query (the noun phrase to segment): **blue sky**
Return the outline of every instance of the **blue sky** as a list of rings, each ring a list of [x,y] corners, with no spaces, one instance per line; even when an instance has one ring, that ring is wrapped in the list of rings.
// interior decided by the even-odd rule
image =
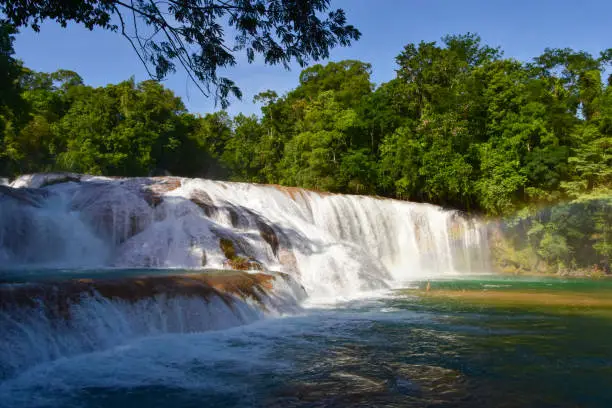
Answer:
[[[395,58],[407,43],[424,41],[436,41],[446,34],[477,32],[489,46],[502,46],[506,57],[528,60],[537,55],[547,47],[569,47],[595,53],[612,46],[612,0],[584,0],[580,1],[558,0],[461,0],[332,0],[332,6],[346,10],[349,21],[360,29],[363,37],[350,48],[337,48],[332,51],[330,60],[357,59],[371,63],[373,67],[373,81],[378,84],[392,79],[395,74]],[[128,43],[118,34],[98,30],[91,32],[77,25],[70,25],[65,29],[53,23],[45,23],[39,34],[24,28],[18,36],[15,45],[17,57],[32,69],[48,72],[61,68],[78,72],[87,84],[98,86],[119,82],[133,76],[138,80],[147,79],[146,72]],[[232,101],[229,112],[259,113],[259,107],[251,102],[254,95],[264,90],[275,89],[280,95],[296,86],[300,70],[297,64],[290,72],[279,66],[270,67],[257,62],[253,64],[244,63],[224,72],[238,83],[244,94],[243,101]],[[212,100],[203,96],[188,79],[185,73],[179,71],[163,83],[181,97],[190,111],[204,114],[217,110]]]

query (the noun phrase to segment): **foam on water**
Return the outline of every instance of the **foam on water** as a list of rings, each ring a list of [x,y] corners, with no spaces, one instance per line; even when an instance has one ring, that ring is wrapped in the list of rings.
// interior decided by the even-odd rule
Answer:
[[[160,178],[110,179],[68,175],[69,182],[60,183],[60,175],[22,176],[11,184],[14,192],[55,183],[37,190],[47,194],[33,206],[0,194],[0,253],[4,264],[23,267],[39,264],[55,267],[92,267],[227,268],[226,258],[218,243],[222,237],[235,243],[238,255],[255,260],[268,270],[276,270],[294,275],[312,295],[330,296],[354,294],[361,291],[387,287],[394,281],[405,281],[429,275],[464,272],[488,271],[485,229],[475,221],[435,206],[360,196],[322,194],[301,189],[197,179]]]
[[[220,300],[158,295],[130,302],[106,298],[89,293],[66,307],[64,318],[50,317],[43,307],[11,308],[0,311],[0,378],[14,378],[38,364],[111,350],[144,338],[221,329],[295,312],[300,303],[311,308],[330,309],[343,302],[359,302],[403,282],[434,275],[478,272],[487,270],[486,230],[475,221],[435,206],[369,197],[325,194],[295,188],[168,177],[156,178],[115,179],[66,174],[24,176],[0,188],[0,268],[171,268],[184,269],[215,268],[226,269],[232,265],[220,243],[222,239],[232,242],[236,253],[251,266],[290,275],[292,280],[276,280],[275,287],[263,294],[264,304],[245,298],[235,298],[232,306]],[[303,288],[310,297],[304,304]]]
[[[221,294],[214,288],[191,291],[190,295],[176,295],[176,289],[168,294],[152,285],[158,293],[136,293],[140,285],[136,276],[136,283],[126,289],[127,281],[120,281],[104,293],[115,293],[115,296],[103,296],[98,292],[83,289],[76,297],[70,295],[70,288],[59,284],[48,283],[34,298],[20,296],[20,285],[36,285],[31,283],[15,284],[0,293],[5,297],[0,304],[0,363],[0,380],[10,378],[38,364],[78,355],[109,349],[138,339],[172,333],[182,334],[221,330],[236,326],[248,324],[268,317],[277,317],[300,310],[299,303],[306,296],[302,289],[295,281],[280,277],[273,278],[271,288],[266,292],[259,291],[259,287],[247,288],[253,296],[235,294],[228,292]],[[176,288],[189,284],[189,280],[178,281]]]
[[[254,385],[253,375],[282,376],[295,370],[295,350],[302,350],[304,358],[311,359],[321,351],[317,349],[322,334],[334,332],[349,336],[355,328],[366,327],[375,319],[406,323],[412,319],[424,319],[411,312],[391,313],[379,309],[385,303],[373,296],[348,303],[342,312],[326,308],[308,310],[297,315],[268,320],[259,320],[248,326],[238,326],[221,331],[196,333],[169,333],[140,338],[99,351],[69,356],[36,366],[0,384],[0,407],[39,407],[80,406],[71,399],[80,392],[97,389],[102,390],[151,388],[151,393],[156,389],[166,390],[179,389],[181,394],[187,395],[191,392],[229,393],[245,400],[237,406],[250,405],[248,399]],[[367,314],[362,310],[351,313],[345,309],[372,309]],[[287,354],[283,353],[285,343],[289,346]]]

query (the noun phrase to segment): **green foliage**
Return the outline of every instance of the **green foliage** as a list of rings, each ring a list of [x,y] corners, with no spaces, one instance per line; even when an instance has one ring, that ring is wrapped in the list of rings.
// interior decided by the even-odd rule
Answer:
[[[6,171],[7,164],[9,153],[5,138],[14,133],[17,122],[21,122],[24,102],[21,96],[21,88],[19,83],[19,79],[22,68],[20,62],[14,58],[14,51],[13,47],[14,37],[16,30],[12,27],[0,20],[0,171]]]
[[[22,88],[21,98],[25,106],[26,121],[12,121],[3,141],[4,172],[13,174],[40,171],[62,170],[94,174],[144,176],[168,171],[173,173],[207,175],[212,157],[207,144],[198,143],[199,130],[208,123],[187,113],[180,99],[155,81],[145,81],[138,84],[131,80],[101,88],[94,88],[83,85],[79,76],[73,72],[61,71],[50,74],[32,72],[24,69],[21,73],[20,84]]]
[[[254,97],[261,106],[262,116],[229,115],[224,111],[197,116],[186,111],[180,99],[155,81],[136,83],[132,80],[99,88],[85,86],[77,73],[61,70],[51,74],[29,71],[12,57],[12,30],[3,26],[0,37],[0,66],[9,73],[0,105],[0,171],[9,174],[54,170],[65,170],[96,174],[138,176],[170,173],[181,175],[289,185],[336,192],[370,194],[441,205],[505,219],[506,242],[495,247],[503,269],[551,271],[592,268],[608,270],[612,244],[612,88],[601,80],[612,57],[612,49],[603,51],[599,57],[570,49],[548,50],[528,64],[503,57],[500,50],[483,45],[477,35],[446,36],[441,43],[407,44],[397,58],[397,77],[375,88],[370,79],[371,64],[351,60],[315,65],[302,71],[298,86],[284,95],[268,90]]]
[[[354,106],[358,105],[362,97],[372,92],[373,85],[370,81],[371,65],[360,61],[350,60],[346,60],[337,63],[331,62],[324,66],[318,64],[302,71],[300,75],[298,88],[291,92],[289,96],[290,99],[305,99],[310,101],[316,99],[321,93],[329,91],[334,91],[334,97],[342,106]]]
[[[43,0],[32,1],[14,0],[0,0],[0,11],[14,27],[30,26],[36,31],[40,31],[40,23],[48,19],[56,21],[64,28],[70,21],[82,24],[89,29],[104,29],[121,33],[130,43],[152,78],[159,80],[176,71],[177,65],[185,69],[196,86],[209,96],[212,92],[225,108],[230,95],[241,98],[241,92],[232,79],[218,76],[218,69],[235,65],[238,51],[244,52],[250,64],[259,54],[266,64],[282,64],[287,67],[294,60],[304,67],[310,60],[328,59],[330,49],[336,46],[347,46],[360,37],[359,31],[347,23],[343,9],[332,10],[323,15],[330,7],[329,0],[209,0],[166,1],[140,0],[127,2],[103,0],[71,1]],[[235,33],[232,43],[224,31],[223,23],[229,26]]]
[[[503,264],[512,259],[518,269],[543,271],[554,272],[562,272],[574,270],[609,271],[610,265],[612,230],[612,196],[608,194],[604,196],[586,196],[539,211],[528,211],[505,222],[505,236],[513,242],[505,244],[515,249],[496,254],[498,262]],[[524,254],[522,260],[518,254]]]
[[[333,176],[339,173],[343,156],[350,146],[349,133],[357,121],[356,113],[351,109],[343,109],[342,104],[337,101],[333,91],[326,91],[319,94],[316,100],[304,109],[303,118],[296,125],[297,134],[286,145],[283,159],[281,163],[282,171],[282,181],[287,184],[298,185],[322,190],[341,191],[340,180]]]

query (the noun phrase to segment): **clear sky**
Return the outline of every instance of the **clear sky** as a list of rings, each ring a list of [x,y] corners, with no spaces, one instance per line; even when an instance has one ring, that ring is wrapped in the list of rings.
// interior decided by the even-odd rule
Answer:
[[[528,60],[538,55],[547,47],[569,47],[597,54],[603,49],[612,47],[612,1],[608,0],[461,0],[332,0],[332,7],[346,10],[349,21],[362,31],[362,38],[350,48],[335,48],[329,60],[356,59],[372,63],[373,67],[373,81],[377,84],[393,79],[395,72],[395,58],[407,43],[424,41],[436,41],[446,34],[479,33],[487,45],[502,47],[506,57]],[[60,68],[77,71],[88,85],[98,86],[119,82],[133,76],[138,80],[147,79],[146,72],[128,43],[119,34],[97,30],[91,32],[77,25],[70,25],[65,30],[53,23],[45,23],[38,34],[23,28],[15,43],[17,57],[23,60],[26,66],[39,71],[51,72]],[[290,72],[279,66],[270,67],[260,63],[248,64],[239,62],[238,66],[225,73],[237,82],[244,94],[243,101],[232,101],[229,112],[259,113],[259,107],[251,102],[254,95],[264,90],[275,89],[280,95],[296,86],[300,70],[297,64]],[[204,114],[217,110],[212,99],[204,97],[190,82],[185,73],[179,71],[163,83],[181,97],[190,111]]]

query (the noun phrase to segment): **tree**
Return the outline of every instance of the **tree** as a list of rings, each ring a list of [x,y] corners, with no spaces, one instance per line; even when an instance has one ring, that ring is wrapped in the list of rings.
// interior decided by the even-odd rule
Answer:
[[[324,190],[341,191],[345,188],[339,175],[342,158],[349,148],[349,132],[356,122],[356,112],[351,109],[344,109],[340,103],[336,100],[334,91],[326,91],[321,93],[313,103],[306,106],[303,120],[296,125],[298,132],[285,146],[284,156],[281,165],[282,181],[287,184]]]
[[[428,115],[425,121],[417,130],[421,133],[422,143],[425,147],[422,156],[422,164],[419,170],[419,176],[421,177],[426,201],[454,207],[470,208],[471,198],[473,166],[468,162],[457,141],[468,137],[466,121],[461,119],[455,112],[451,113]]]
[[[20,91],[18,82],[21,72],[21,63],[14,58],[14,51],[13,44],[16,31],[12,26],[0,21],[0,89],[3,89],[0,93],[0,107],[10,106],[15,104],[15,100],[19,99],[19,93]]]
[[[325,65],[318,64],[301,71],[299,79],[299,86],[289,94],[289,99],[305,99],[310,100],[315,99],[321,92],[330,91],[335,91],[335,99],[344,106],[353,107],[359,105],[361,99],[372,91],[373,85],[370,81],[371,69],[371,65],[360,61],[350,60],[345,60],[338,62],[331,62]]]
[[[569,195],[575,198],[585,194],[600,191],[609,191],[612,187],[612,90],[609,86],[603,93],[592,105],[597,108],[597,114],[589,121],[576,128],[573,135],[576,143],[569,158],[570,177],[562,183],[563,187]]]
[[[554,77],[568,92],[568,106],[575,112],[579,114],[588,121],[597,114],[596,101],[603,91],[602,74],[605,66],[609,64],[612,59],[612,49],[608,49],[601,52],[599,58],[583,51],[576,51],[569,48],[564,49],[546,49],[543,54],[534,60],[535,64],[541,71],[543,77],[549,78]]]
[[[261,171],[265,164],[266,152],[261,150],[262,142],[262,138],[265,137],[263,127],[256,116],[247,116],[240,114],[233,119],[233,129],[232,136],[226,141],[221,159],[224,166],[228,169],[231,179],[239,181],[260,182],[266,181],[262,178]]]
[[[116,85],[99,88],[80,86],[70,94],[75,98],[68,110],[52,127],[56,140],[57,159],[56,169],[97,174],[143,176],[167,172],[179,174],[197,173],[198,169],[193,163],[193,158],[200,154],[200,167],[207,161],[207,152],[199,147],[191,137],[195,131],[195,120],[187,114],[181,101],[173,93],[154,81],[145,81],[137,84],[132,79]]]
[[[465,35],[453,36],[445,36],[442,40],[444,46],[440,47],[434,42],[422,42],[418,44],[407,44],[402,52],[395,58],[399,67],[397,71],[398,78],[405,82],[408,86],[409,91],[413,96],[416,114],[420,117],[428,107],[439,111],[453,106],[456,102],[456,97],[461,94],[458,89],[468,73],[474,68],[488,62],[493,61],[501,57],[501,52],[497,49],[481,44],[480,36],[469,33]]]
[[[161,79],[176,70],[177,66],[183,67],[196,85],[207,95],[214,94],[223,107],[227,106],[229,95],[241,98],[241,91],[231,79],[218,75],[218,69],[236,65],[238,51],[245,51],[248,62],[254,62],[256,55],[261,55],[266,64],[281,64],[287,67],[294,59],[301,66],[328,57],[330,49],[338,45],[347,46],[360,37],[359,31],[347,23],[343,9],[333,10],[323,16],[330,6],[330,0],[99,0],[0,0],[0,10],[15,27],[31,26],[35,31],[39,31],[41,22],[47,19],[55,21],[65,27],[70,21],[82,24],[90,30],[97,28],[119,32],[128,40],[153,79]],[[233,31],[233,42],[229,41],[226,31]]]
[[[386,193],[404,199],[422,199],[421,193],[421,180],[419,176],[419,169],[421,165],[422,145],[417,139],[417,135],[411,130],[414,126],[406,126],[397,128],[393,133],[386,136],[383,140],[380,147],[380,154],[378,182],[379,187]]]
[[[16,31],[13,27],[0,21],[0,126],[0,172],[7,171],[7,149],[5,140],[7,133],[14,133],[14,128],[22,115],[20,113],[25,110],[23,100],[21,97],[21,89],[19,81],[21,74],[22,67],[20,62],[14,58],[14,53],[13,44]]]

